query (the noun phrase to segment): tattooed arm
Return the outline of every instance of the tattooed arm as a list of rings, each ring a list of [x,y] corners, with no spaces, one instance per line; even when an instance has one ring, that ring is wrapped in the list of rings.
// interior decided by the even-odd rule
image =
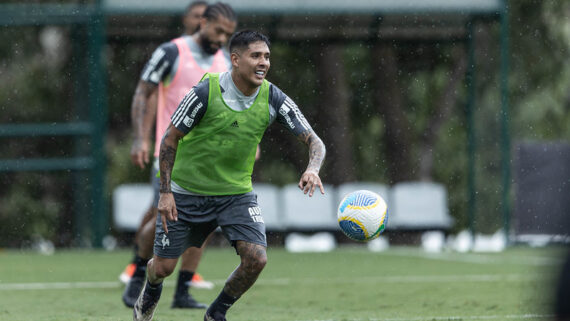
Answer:
[[[172,122],[167,129],[162,139],[159,156],[160,172],[160,195],[158,207],[158,210],[161,215],[161,219],[166,233],[168,232],[166,220],[175,221],[177,220],[177,212],[173,195],[171,191],[171,176],[177,150],[178,142],[185,134],[172,125]]]
[[[319,174],[326,152],[325,147],[322,141],[315,133],[306,119],[293,100],[282,92],[282,91],[271,83],[269,100],[270,104],[270,116],[274,118],[277,122],[284,126],[304,143],[309,147],[309,163],[299,182],[299,188],[306,194],[312,196],[317,185],[323,195],[324,189]]]
[[[133,141],[130,154],[132,163],[142,168],[149,163],[149,151],[151,144],[151,133],[155,120],[157,107],[156,103],[157,85],[140,80],[135,91],[131,107],[131,120],[133,128]]]
[[[134,139],[131,150],[131,159],[132,163],[142,168],[149,163],[152,129],[156,119],[158,88],[159,84],[171,71],[175,60],[178,55],[177,45],[171,42],[167,42],[158,47],[153,53],[152,57],[148,60],[141,74],[140,80],[137,85],[131,106],[131,117],[134,133]]]
[[[315,134],[311,127],[297,135],[299,136],[297,137],[309,147],[309,163],[299,182],[299,187],[305,194],[309,193],[309,196],[312,196],[316,187],[318,186],[322,194],[324,194],[324,188],[318,174],[322,165],[326,152],[325,146],[321,139]]]

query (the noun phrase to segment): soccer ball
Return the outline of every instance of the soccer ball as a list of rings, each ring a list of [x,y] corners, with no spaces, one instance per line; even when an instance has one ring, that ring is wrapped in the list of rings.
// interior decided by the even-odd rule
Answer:
[[[386,202],[376,193],[366,190],[360,190],[347,194],[340,203],[337,214],[340,227],[343,233],[351,239],[358,241],[369,241],[379,236],[385,228],[388,218]]]

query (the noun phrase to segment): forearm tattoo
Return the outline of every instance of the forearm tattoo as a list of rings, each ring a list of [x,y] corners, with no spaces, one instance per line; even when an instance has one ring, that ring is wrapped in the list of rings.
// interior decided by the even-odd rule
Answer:
[[[238,298],[250,288],[254,284],[265,265],[267,259],[265,246],[249,243],[242,241],[238,241],[236,245],[237,251],[241,258],[241,263],[232,273],[226,282],[223,290],[229,295]]]
[[[159,164],[160,168],[160,193],[171,193],[171,175],[176,155],[177,147],[177,143],[173,146],[169,145],[168,137],[169,135],[168,129],[163,137],[162,142],[160,148]]]
[[[150,131],[145,121],[148,117],[149,110],[148,105],[148,96],[150,96],[148,89],[142,86],[137,86],[134,96],[131,111],[131,120],[133,124],[135,130],[134,131],[135,138],[140,139],[144,138]]]
[[[299,137],[304,143],[308,145],[309,149],[309,163],[307,169],[308,170],[316,171],[318,173],[322,165],[326,153],[326,149],[324,144],[320,138],[315,134],[313,130],[307,130],[300,134]]]

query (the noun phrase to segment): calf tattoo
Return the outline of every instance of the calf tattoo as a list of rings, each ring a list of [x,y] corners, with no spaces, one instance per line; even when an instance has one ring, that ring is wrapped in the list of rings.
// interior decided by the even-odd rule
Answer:
[[[254,284],[265,265],[267,259],[265,246],[260,245],[237,240],[236,249],[241,258],[241,263],[232,273],[226,282],[224,290],[228,295],[238,298],[250,288]]]

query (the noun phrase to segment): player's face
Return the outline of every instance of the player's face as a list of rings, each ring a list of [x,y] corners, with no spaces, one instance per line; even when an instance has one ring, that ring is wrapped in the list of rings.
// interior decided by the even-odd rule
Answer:
[[[248,49],[240,53],[232,53],[232,64],[239,76],[240,81],[242,81],[244,86],[254,90],[261,85],[269,70],[270,66],[270,51],[267,45],[264,41],[258,41],[253,43],[249,44]],[[245,91],[244,94],[248,94]]]
[[[236,27],[236,23],[221,15],[211,21],[203,17],[201,18],[199,34],[199,43],[204,51],[209,54],[214,54],[225,45],[234,32]]]
[[[197,30],[200,23],[200,18],[202,17],[206,7],[205,5],[195,5],[183,18],[183,24],[185,29],[185,33],[189,35],[194,34]]]

